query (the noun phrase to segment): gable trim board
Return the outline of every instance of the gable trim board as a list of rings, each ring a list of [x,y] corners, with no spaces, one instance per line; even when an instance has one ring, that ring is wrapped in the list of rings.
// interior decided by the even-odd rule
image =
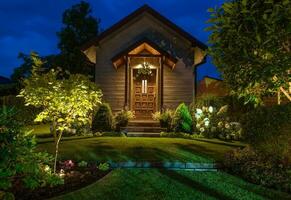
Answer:
[[[202,49],[202,50],[206,50],[207,46],[203,43],[181,28],[175,24],[155,10],[149,6],[148,5],[144,5],[115,24],[103,32],[98,36],[97,36],[81,46],[81,50],[84,51],[91,47],[92,46],[98,46],[98,43],[103,39],[115,32],[126,24],[146,12],[150,14],[157,19],[182,36],[189,41],[190,41],[193,47],[198,47]]]

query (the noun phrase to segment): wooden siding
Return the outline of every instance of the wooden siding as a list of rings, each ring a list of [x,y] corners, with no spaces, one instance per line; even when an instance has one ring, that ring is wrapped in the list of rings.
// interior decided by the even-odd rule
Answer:
[[[164,108],[169,108],[173,109],[175,108],[182,102],[189,104],[193,101],[194,91],[194,75],[193,68],[191,67],[185,66],[185,64],[181,61],[179,61],[176,66],[172,71],[169,67],[164,67],[164,82],[163,86],[164,92],[163,104]]]

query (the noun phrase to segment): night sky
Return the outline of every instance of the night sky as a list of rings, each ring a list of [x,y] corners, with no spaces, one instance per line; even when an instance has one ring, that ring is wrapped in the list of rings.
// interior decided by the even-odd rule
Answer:
[[[44,56],[58,52],[57,45],[58,39],[55,33],[61,29],[62,14],[64,10],[79,2],[79,0],[0,0],[0,75],[10,77],[14,68],[19,66],[22,61],[16,58],[20,52],[28,54],[33,50]],[[209,33],[204,30],[209,25],[205,23],[209,17],[208,8],[222,5],[223,0],[88,0],[93,10],[92,16],[101,19],[101,28],[103,31],[144,4],[147,4],[188,32],[201,41],[207,44]],[[199,67],[198,73],[199,79],[206,75],[215,77],[219,77],[219,73],[211,63],[209,57],[207,63]]]

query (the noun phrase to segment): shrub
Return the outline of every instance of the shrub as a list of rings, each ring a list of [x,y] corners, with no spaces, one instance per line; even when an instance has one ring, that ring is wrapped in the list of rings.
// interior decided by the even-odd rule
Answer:
[[[273,156],[275,155],[281,157],[286,155],[286,151],[288,147],[291,137],[291,103],[286,105],[278,105],[270,107],[260,107],[244,115],[241,121],[243,131],[242,132],[242,136],[245,140],[262,153]]]
[[[177,108],[174,114],[173,121],[173,128],[175,132],[180,132],[191,133],[192,131],[192,126],[193,124],[192,117],[187,106],[183,103],[181,103]]]
[[[20,123],[15,119],[17,112],[13,109],[8,109],[5,107],[0,110],[0,175],[0,189],[5,191],[15,187],[19,187],[19,182],[23,183],[24,187],[34,189],[46,185],[56,185],[62,183],[62,181],[56,174],[52,174],[51,169],[49,166],[52,162],[53,158],[46,153],[36,152],[36,144],[33,137],[29,132],[25,132],[22,127]]]
[[[25,106],[24,100],[23,98],[19,98],[13,95],[8,95],[10,96],[6,96],[0,97],[0,101],[1,105],[3,105],[7,107],[12,107],[16,109],[18,114],[15,117],[16,120],[20,121],[25,124],[33,124],[34,122],[34,120],[41,109],[33,106]]]
[[[109,104],[105,103],[101,104],[97,112],[94,117],[92,124],[92,128],[93,132],[100,132],[111,131],[113,127],[113,116],[111,108]]]
[[[134,117],[135,117],[133,112],[132,111],[122,110],[119,112],[117,112],[114,118],[115,123],[115,127],[116,131],[120,132],[121,131],[121,127],[126,127],[128,124],[129,120],[134,119]]]
[[[109,170],[110,167],[108,163],[100,163],[98,167],[98,169],[102,171],[106,171]]]
[[[195,125],[194,130],[201,135],[208,138],[214,138],[212,137],[218,138],[224,140],[239,140],[241,137],[241,131],[240,124],[237,122],[231,122],[227,112],[228,108],[227,104],[226,106],[223,106],[217,111],[215,107],[210,106],[208,107],[204,106],[201,108],[196,108],[196,110],[193,119]]]
[[[285,162],[282,160],[278,160],[262,154],[253,148],[249,146],[243,149],[236,149],[226,154],[224,161],[224,165],[230,172],[240,176],[253,183],[286,191],[287,192],[291,192],[291,167],[290,163]]]
[[[78,163],[78,167],[84,168],[88,166],[88,163],[86,161],[82,161]]]
[[[167,128],[167,132],[173,131],[172,130],[172,124],[174,113],[172,110],[168,109],[165,109],[167,110],[161,113],[162,112],[156,112],[153,114],[153,118],[155,121],[159,121],[160,122],[160,126],[163,128]]]

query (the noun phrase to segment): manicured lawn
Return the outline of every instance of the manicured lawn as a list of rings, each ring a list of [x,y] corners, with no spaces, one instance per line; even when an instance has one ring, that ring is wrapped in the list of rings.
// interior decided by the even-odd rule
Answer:
[[[51,137],[50,128],[51,127],[47,124],[42,124],[38,125],[31,125],[26,127],[27,130],[32,130],[32,133],[36,135],[38,137]]]
[[[202,141],[174,138],[144,138],[140,137],[136,138],[126,137],[95,137],[91,138],[74,140],[66,140],[61,142],[60,147],[60,159],[69,159],[81,161],[81,160],[92,161],[98,161],[102,162],[107,161],[113,161],[117,162],[124,161],[159,161],[204,162],[211,162],[215,160],[221,160],[226,152],[234,148],[236,148],[225,143],[218,144]],[[52,141],[45,143],[38,144],[38,150],[46,151],[53,153],[54,149],[54,145]]]
[[[146,200],[176,200],[187,199],[191,200],[196,199],[215,199],[228,200],[232,199],[237,200],[283,199],[291,199],[287,194],[268,189],[248,183],[238,178],[223,172],[200,172],[178,171],[171,171],[152,169],[118,169],[120,170],[115,170],[102,179],[91,185],[71,193],[55,198],[53,200],[89,200],[93,199],[112,200],[129,200],[133,199]]]

